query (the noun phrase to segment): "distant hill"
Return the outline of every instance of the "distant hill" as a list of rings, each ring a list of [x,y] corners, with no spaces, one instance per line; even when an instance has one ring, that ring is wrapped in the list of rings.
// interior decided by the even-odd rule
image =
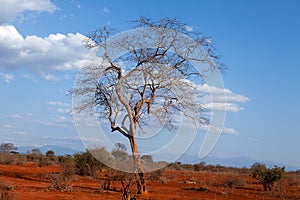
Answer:
[[[213,156],[209,156],[203,159],[199,159],[197,156],[187,155],[189,154],[185,154],[179,158],[178,161],[182,163],[190,164],[194,164],[202,162],[205,162],[208,166],[208,164],[215,165],[220,165],[228,167],[236,167],[240,168],[245,167],[249,168],[256,162],[264,163],[267,167],[273,166],[276,165],[280,166],[284,166],[286,167],[286,171],[295,171],[300,169],[300,167],[298,167],[286,165],[282,163],[277,163],[272,161],[264,160],[256,160],[250,159],[246,157],[236,157],[224,158],[220,158]]]

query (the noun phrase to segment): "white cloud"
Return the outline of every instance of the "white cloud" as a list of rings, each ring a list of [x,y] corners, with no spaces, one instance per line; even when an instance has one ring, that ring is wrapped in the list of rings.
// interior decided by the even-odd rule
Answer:
[[[32,117],[35,115],[32,113],[27,113],[27,116]]]
[[[71,106],[67,103],[66,103],[59,101],[51,101],[47,102],[48,105],[55,106]]]
[[[16,113],[12,114],[4,115],[5,118],[15,119],[16,120],[23,119],[23,118],[20,114]]]
[[[235,113],[240,111],[244,109],[240,106],[236,104],[223,102],[211,102],[209,103],[205,103],[203,106],[207,109],[211,110],[222,111],[235,112]]]
[[[58,81],[59,79],[59,78],[52,74],[48,73],[44,73],[43,75],[42,73],[42,77],[47,80],[52,81]]]
[[[32,120],[32,122],[43,125],[44,126],[52,127],[65,128],[70,128],[73,122],[72,122],[71,118],[67,118],[64,116],[58,116],[54,118],[44,119],[45,120],[41,119]]]
[[[25,67],[39,74],[47,80],[58,80],[51,72],[60,71],[71,70],[80,68],[88,54],[88,50],[82,45],[82,41],[87,37],[79,33],[74,34],[70,33],[66,35],[58,33],[56,34],[51,34],[47,37],[43,38],[34,35],[25,37],[25,38],[18,32],[14,26],[10,25],[3,26],[0,26],[0,52],[4,52],[0,54],[0,67],[3,67],[7,70],[13,70],[21,67]]]
[[[13,134],[18,136],[22,136],[27,135],[27,132],[25,131],[14,131]]]
[[[62,113],[66,113],[66,110],[61,108],[59,108],[58,107],[57,112]]]
[[[230,89],[214,87],[215,86],[210,86],[206,84],[202,84],[204,85],[197,85],[197,90],[202,93],[205,94],[201,99],[204,108],[211,110],[223,111],[234,112],[238,112],[244,109],[240,106],[239,103],[245,103],[251,100],[248,97],[238,94],[233,93]]]
[[[1,76],[6,83],[9,83],[14,79],[14,75],[11,73],[6,73],[8,74],[4,73],[0,73],[0,78]]]
[[[70,3],[75,6],[79,9],[81,8],[81,6],[79,2],[75,0],[71,0],[71,2]]]
[[[10,129],[14,127],[11,125],[4,125],[1,127],[8,129]]]
[[[110,10],[106,7],[103,8],[103,13],[107,14],[110,13]]]
[[[24,18],[24,13],[25,11],[38,12],[49,12],[51,13],[58,9],[50,0],[0,0],[0,14],[1,12],[0,19],[0,24],[7,24],[11,22],[18,17]]]
[[[23,74],[22,76],[23,78],[31,81],[35,83],[37,83],[38,82],[34,76],[30,74]]]
[[[233,135],[239,135],[239,134],[236,130],[232,128],[224,127],[223,129],[223,133]]]
[[[70,104],[59,101],[50,101],[46,103],[47,105],[52,106],[47,109],[52,110],[54,110],[55,109],[58,113],[63,114],[67,114],[67,115],[71,114],[71,106]],[[52,107],[58,107],[56,108],[52,109],[54,108]],[[61,119],[63,119],[62,117]]]
[[[223,134],[235,135],[238,136],[239,134],[239,132],[233,128],[225,127],[215,127],[211,125],[203,125],[199,127],[199,130],[203,131],[207,131],[209,127],[210,128],[213,130],[211,131],[220,132]]]

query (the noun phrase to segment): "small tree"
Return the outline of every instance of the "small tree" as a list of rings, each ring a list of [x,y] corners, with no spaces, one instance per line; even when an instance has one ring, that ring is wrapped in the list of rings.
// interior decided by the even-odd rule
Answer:
[[[95,177],[97,173],[97,170],[103,167],[102,163],[101,163],[88,151],[83,153],[78,153],[74,155],[75,159],[75,163],[77,171],[77,174],[82,175],[88,176]],[[103,149],[101,150],[106,152],[106,150],[102,148]],[[93,151],[95,151],[94,149]]]
[[[46,152],[46,156],[49,157],[53,157],[55,154],[53,150],[49,150]]]
[[[8,153],[12,151],[16,151],[17,149],[18,148],[13,145],[15,144],[9,143],[2,143],[0,146],[0,152],[4,153]]]
[[[35,148],[31,150],[31,153],[35,155],[41,155],[42,153],[40,149],[39,148]]]
[[[141,156],[141,159],[146,162],[151,163],[153,162],[153,158],[152,155],[145,155]]]
[[[111,153],[114,158],[118,160],[127,160],[129,157],[128,153],[124,151],[120,150],[113,149]]]
[[[264,165],[266,164],[257,163],[254,163],[251,168],[252,170],[251,176],[255,178],[260,181],[263,186],[265,191],[271,191],[274,185],[274,183],[280,180],[284,177],[285,167],[279,167],[275,165],[273,168],[268,168]]]
[[[115,146],[116,150],[125,151],[127,150],[126,146],[122,143],[119,142],[115,144]]]

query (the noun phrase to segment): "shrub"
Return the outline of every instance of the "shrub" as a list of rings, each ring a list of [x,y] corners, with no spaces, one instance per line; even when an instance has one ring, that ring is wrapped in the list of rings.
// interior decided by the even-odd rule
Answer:
[[[52,188],[57,191],[70,191],[72,187],[71,185],[71,181],[72,179],[63,172],[58,172],[60,173],[51,173],[48,177],[49,180],[51,185],[50,184],[50,188]]]
[[[252,171],[251,176],[255,178],[260,181],[263,186],[265,191],[271,191],[274,185],[274,183],[280,180],[284,177],[285,167],[279,167],[275,165],[273,168],[267,168],[264,164],[258,163],[256,163],[251,166]]]
[[[232,188],[239,187],[243,187],[245,184],[245,180],[241,178],[235,177],[229,177],[229,178],[225,180],[222,184],[222,186]]]
[[[97,170],[101,168],[102,164],[89,152],[86,152],[82,153],[74,154],[75,158],[76,174],[88,176],[95,177],[96,175]]]
[[[15,198],[12,186],[6,184],[1,181],[0,182],[0,200],[11,200],[15,199]]]
[[[162,169],[158,169],[158,170],[147,173],[147,179],[150,180],[162,180],[165,170],[163,167]]]
[[[202,161],[203,162],[197,163],[199,164],[194,164],[193,167],[194,172],[195,171],[199,171],[204,169],[206,164],[206,163]]]
[[[142,157],[141,155],[141,160],[147,163],[153,163],[154,162],[153,159],[152,155],[143,155]]]
[[[56,173],[52,173],[48,175],[48,178],[51,184],[50,187],[51,188],[58,191],[67,191],[71,190],[72,186],[71,185],[71,181],[74,180],[75,175],[76,171],[75,164],[73,161],[69,160],[70,161],[66,161],[61,164],[62,168],[62,169],[60,172]]]
[[[293,174],[288,174],[286,177],[287,185],[290,186],[298,186],[298,182],[297,177]]]
[[[56,160],[55,157],[49,157],[41,155],[38,157],[37,164],[40,168],[41,167],[47,166],[51,166],[56,164]]]
[[[15,163],[16,158],[17,156],[13,154],[5,153],[1,153],[0,158],[0,164],[11,164]]]
[[[128,153],[124,151],[120,150],[112,150],[112,151],[111,153],[114,158],[118,160],[127,160],[129,157]]]
[[[48,157],[53,157],[55,154],[56,153],[52,150],[48,150],[45,155]]]

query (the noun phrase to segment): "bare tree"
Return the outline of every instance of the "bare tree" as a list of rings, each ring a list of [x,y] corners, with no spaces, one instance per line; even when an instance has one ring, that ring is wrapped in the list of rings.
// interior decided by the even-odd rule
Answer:
[[[220,70],[222,66],[215,52],[212,41],[199,33],[188,29],[186,24],[174,19],[167,18],[156,21],[142,17],[134,22],[140,33],[138,37],[125,37],[121,39],[109,40],[115,30],[108,27],[104,27],[90,34],[85,42],[85,46],[91,49],[98,48],[103,52],[102,62],[85,66],[80,72],[80,77],[77,81],[78,88],[73,89],[73,95],[82,96],[82,101],[74,109],[77,113],[89,108],[95,108],[101,119],[106,119],[110,124],[111,132],[118,132],[129,140],[133,156],[134,168],[138,178],[137,185],[139,194],[146,191],[144,170],[141,161],[136,138],[137,130],[143,132],[145,127],[150,125],[150,119],[154,119],[163,126],[170,130],[176,129],[178,125],[177,117],[179,113],[193,120],[197,126],[209,122],[201,114],[203,107],[199,99],[201,95],[196,88],[206,73],[212,70]],[[193,65],[196,61],[206,66],[200,72]],[[122,51],[126,53],[116,58],[110,56]],[[147,42],[151,47],[145,48]],[[90,96],[94,98],[84,98]]]
[[[15,144],[9,143],[2,143],[0,146],[0,152],[7,153],[11,152],[12,151],[16,151],[18,148],[13,145]]]

